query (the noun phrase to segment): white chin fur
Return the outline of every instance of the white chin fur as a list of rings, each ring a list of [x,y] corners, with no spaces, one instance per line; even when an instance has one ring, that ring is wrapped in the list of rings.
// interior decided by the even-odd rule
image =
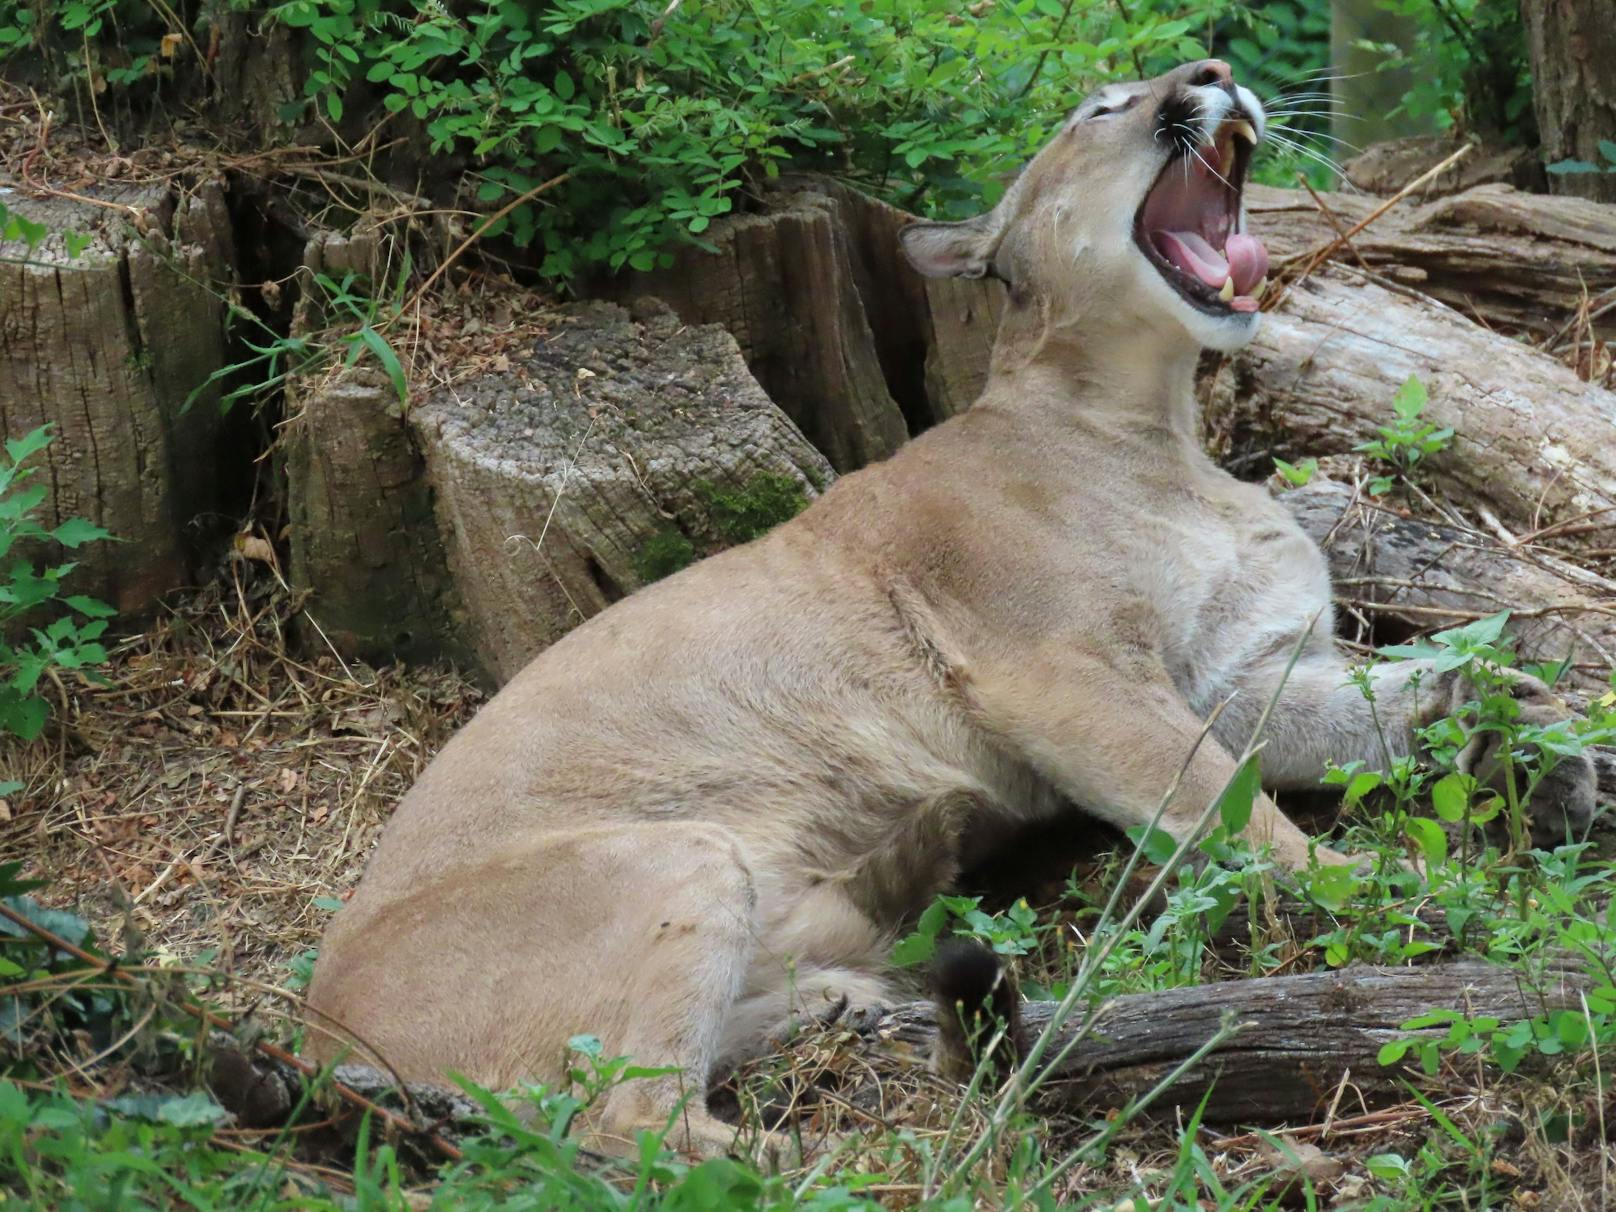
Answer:
[[[1152,305],[1177,321],[1199,346],[1221,352],[1231,352],[1244,346],[1254,338],[1260,326],[1260,313],[1232,313],[1225,315],[1211,315],[1189,304],[1142,255],[1138,255],[1146,295]]]

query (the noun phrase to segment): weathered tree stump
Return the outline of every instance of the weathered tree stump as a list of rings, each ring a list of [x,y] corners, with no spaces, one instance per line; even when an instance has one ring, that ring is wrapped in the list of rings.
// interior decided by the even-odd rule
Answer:
[[[221,429],[217,390],[205,390],[186,411],[186,397],[227,361],[224,295],[209,286],[232,278],[231,229],[220,189],[210,183],[183,197],[160,185],[102,189],[97,205],[63,200],[34,201],[8,193],[6,205],[54,232],[38,249],[0,244],[0,423],[8,439],[50,423],[57,439],[41,457],[50,491],[43,508],[45,525],[84,516],[126,541],[83,547],[71,584],[74,592],[100,597],[124,612],[138,613],[190,578],[195,519],[216,507],[222,479],[216,444]],[[91,239],[77,257],[70,256],[62,232]]]
[[[331,642],[340,652],[372,659],[420,660],[444,657],[469,666],[477,662],[461,635],[459,604],[433,511],[433,497],[422,457],[407,426],[401,401],[381,367],[367,360],[349,368],[331,367],[291,380],[282,446],[288,486],[292,582],[309,595],[305,603],[306,642]],[[380,255],[375,241],[323,233],[311,239],[304,252],[305,273],[377,275]],[[303,290],[293,322],[294,336],[316,339],[326,323],[317,292]]]
[[[710,551],[752,538],[804,505],[834,477],[829,465],[753,380],[733,338],[715,325],[688,326],[654,299],[628,310],[605,302],[559,308],[549,334],[509,374],[484,377],[453,393],[438,394],[414,410],[410,421],[424,455],[449,562],[465,610],[468,642],[493,674],[504,681],[568,630],[640,586]]]
[[[341,650],[368,656],[449,656],[501,683],[568,630],[635,589],[719,548],[748,540],[800,508],[835,477],[829,465],[753,380],[734,340],[716,325],[686,326],[661,303],[646,299],[633,310],[602,302],[565,306],[535,321],[536,347],[510,367],[429,397],[405,415],[383,374],[363,363],[298,388],[299,413],[287,434],[294,582],[309,592],[308,609],[319,631]],[[326,265],[340,251],[328,245],[318,254]]]
[[[834,199],[849,236],[854,274],[886,379],[914,433],[966,410],[986,386],[988,360],[1005,302],[1005,287],[997,280],[969,281],[925,278],[914,271],[902,254],[898,232],[915,217],[830,177],[806,176],[785,178],[782,188],[810,191]]]
[[[1470,506],[1483,506],[1526,530],[1583,514],[1609,528],[1591,545],[1608,547],[1616,522],[1616,393],[1583,381],[1557,360],[1482,328],[1434,301],[1353,279],[1347,270],[1332,268],[1291,289],[1281,306],[1267,315],[1254,343],[1221,364],[1202,385],[1211,429],[1238,434],[1235,445],[1288,457],[1341,453],[1370,438],[1391,418],[1391,399],[1408,376],[1419,375],[1431,392],[1424,418],[1457,431],[1450,448],[1428,461],[1448,495]]]
[[[903,414],[888,389],[870,323],[856,283],[846,228],[837,201],[821,192],[805,191],[768,194],[764,213],[732,216],[714,223],[703,237],[719,250],[715,254],[692,248],[679,256],[671,269],[629,275],[611,287],[619,300],[647,294],[663,299],[688,323],[721,325],[735,338],[757,382],[841,473],[891,455],[908,436]]]

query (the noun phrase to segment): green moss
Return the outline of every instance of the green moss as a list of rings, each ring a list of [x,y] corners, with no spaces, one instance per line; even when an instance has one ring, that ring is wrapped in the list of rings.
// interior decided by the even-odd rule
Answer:
[[[695,548],[686,536],[676,529],[669,527],[651,536],[640,549],[635,558],[635,567],[642,584],[648,584],[670,575],[690,565],[696,558]]]
[[[789,476],[773,473],[758,473],[741,488],[721,488],[706,481],[696,482],[694,491],[709,507],[714,527],[727,542],[737,544],[751,541],[801,512],[808,503],[801,484]]]

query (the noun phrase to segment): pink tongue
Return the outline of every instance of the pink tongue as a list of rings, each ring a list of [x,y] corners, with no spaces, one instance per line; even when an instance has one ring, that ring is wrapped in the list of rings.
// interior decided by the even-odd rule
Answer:
[[[1221,289],[1226,279],[1232,277],[1236,295],[1244,295],[1254,287],[1267,273],[1268,259],[1265,247],[1258,238],[1248,235],[1231,235],[1222,254],[1213,249],[1206,239],[1196,231],[1163,231],[1155,233],[1159,248],[1171,263],[1215,289]]]
[[[1236,234],[1229,237],[1226,243],[1225,252],[1237,295],[1246,295],[1266,276],[1268,268],[1268,252],[1260,239],[1250,235]]]

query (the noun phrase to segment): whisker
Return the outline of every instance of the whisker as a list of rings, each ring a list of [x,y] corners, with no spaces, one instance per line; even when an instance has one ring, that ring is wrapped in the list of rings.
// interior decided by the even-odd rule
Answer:
[[[1277,145],[1293,156],[1313,162],[1328,170],[1332,176],[1347,181],[1345,171],[1333,160],[1310,148],[1285,141],[1276,141]]]
[[[1310,155],[1335,165],[1335,161],[1322,150],[1313,147],[1303,141],[1295,139],[1278,132],[1271,132],[1270,138],[1278,145],[1302,153]]]

